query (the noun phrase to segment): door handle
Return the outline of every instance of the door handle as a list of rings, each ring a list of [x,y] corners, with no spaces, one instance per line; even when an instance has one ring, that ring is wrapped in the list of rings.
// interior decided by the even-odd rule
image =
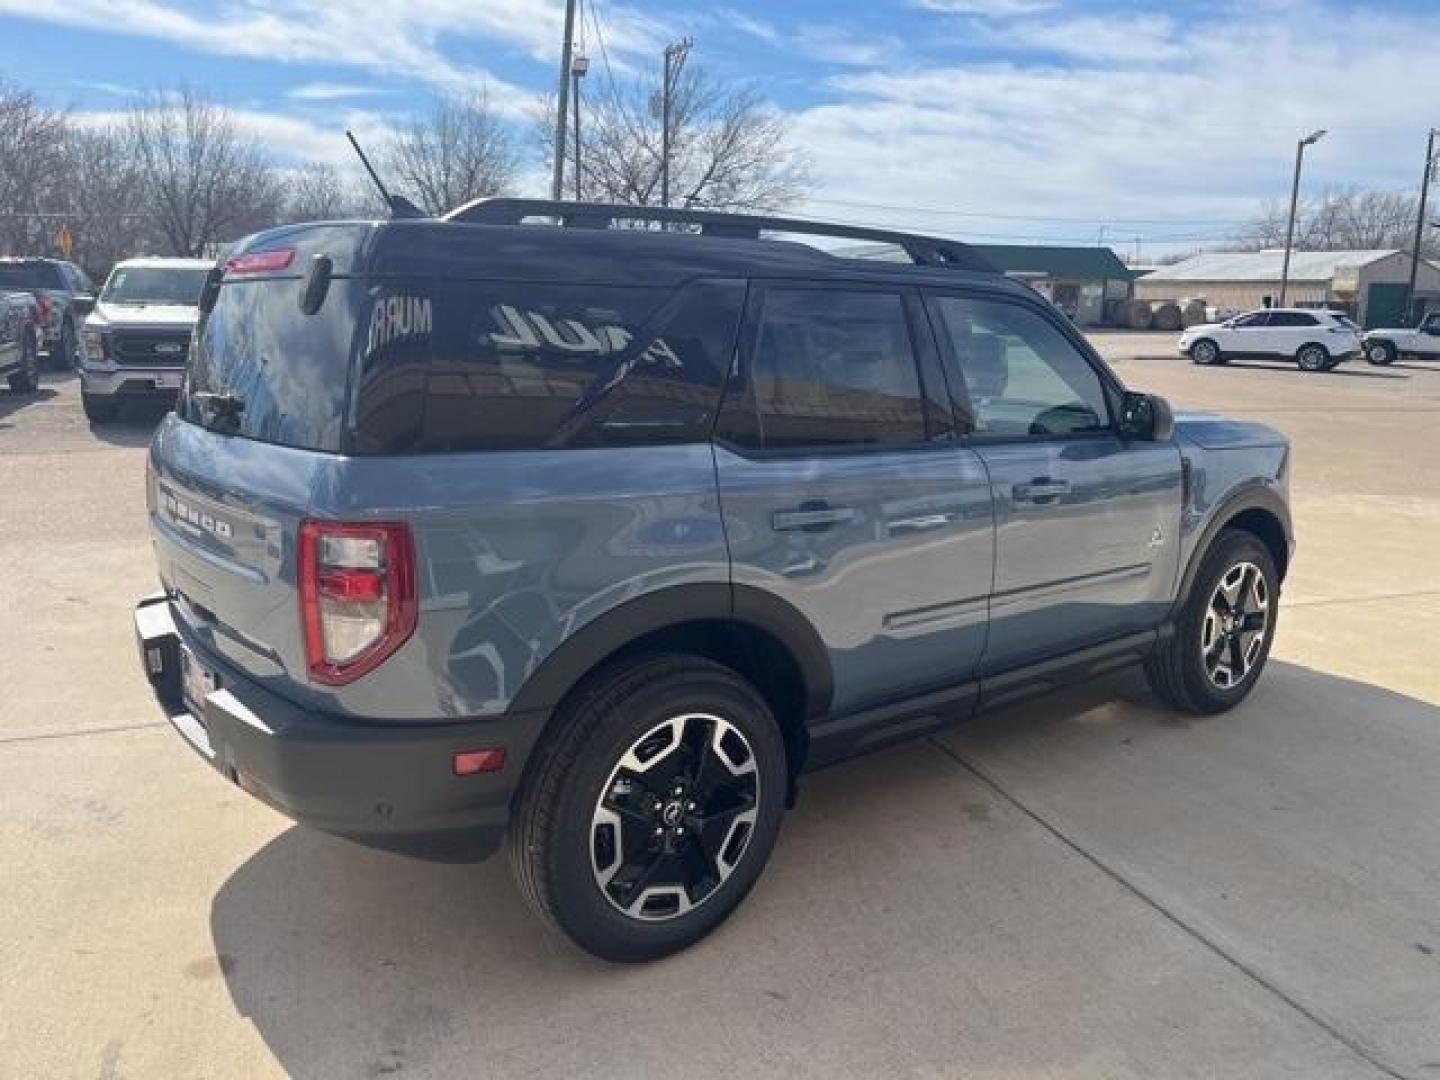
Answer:
[[[773,512],[772,527],[775,531],[820,531],[852,521],[857,517],[857,512],[853,507],[843,506],[832,506],[823,503],[813,504],[807,503],[798,508]]]
[[[1070,493],[1072,487],[1068,481],[1045,478],[1037,478],[1028,483],[1017,484],[1012,488],[1013,499],[1017,502],[1044,503],[1052,501]]]
[[[896,536],[933,530],[943,528],[950,524],[954,518],[954,514],[946,513],[935,513],[893,520],[889,524],[889,533]]]

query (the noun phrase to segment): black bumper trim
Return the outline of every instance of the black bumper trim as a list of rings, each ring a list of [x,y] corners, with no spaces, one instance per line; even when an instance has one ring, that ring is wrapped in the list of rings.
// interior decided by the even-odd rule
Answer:
[[[362,722],[305,709],[270,690],[187,639],[183,646],[218,675],[218,685],[195,710],[182,697],[181,635],[164,594],[145,598],[134,609],[134,626],[144,671],[173,727],[198,754],[232,782],[295,821],[368,845],[442,861],[473,861],[493,855],[504,839],[512,797],[527,759],[549,715],[543,712],[509,713],[489,720]],[[451,766],[456,752],[499,746],[506,748],[506,767],[497,773],[456,777]]]

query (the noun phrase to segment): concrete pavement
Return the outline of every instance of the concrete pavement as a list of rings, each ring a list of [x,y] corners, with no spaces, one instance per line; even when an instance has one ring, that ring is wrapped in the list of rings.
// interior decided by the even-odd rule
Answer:
[[[0,392],[0,557],[9,570],[0,624],[0,1066],[11,1076],[493,1076],[1440,1077],[1440,671],[1440,576],[1433,553],[1440,539],[1440,368],[1358,369],[1311,377],[1276,365],[1204,369],[1101,339],[1130,385],[1273,422],[1293,435],[1300,552],[1285,594],[1273,665],[1251,700],[1230,715],[1191,722],[1160,710],[1131,675],[993,715],[949,734],[810,776],[757,891],[719,934],[688,953],[645,968],[617,968],[591,960],[541,929],[522,908],[502,861],[478,867],[431,866],[368,851],[297,828],[218,780],[157,720],[127,636],[130,601],[154,582],[143,524],[143,416],[98,438],[81,420],[74,383],[51,379],[47,396],[28,404]]]

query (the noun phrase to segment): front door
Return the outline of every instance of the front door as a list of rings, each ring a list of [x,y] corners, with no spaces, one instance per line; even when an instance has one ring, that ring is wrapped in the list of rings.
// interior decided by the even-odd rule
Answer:
[[[796,609],[817,632],[829,655],[834,684],[831,713],[843,714],[971,679],[983,647],[994,553],[990,485],[978,455],[956,442],[953,415],[919,299],[905,289],[834,284],[752,285],[746,325],[715,445],[722,513],[736,585],[765,591]]]
[[[1156,626],[1165,616],[1176,580],[1182,495],[1180,454],[1174,443],[1141,442],[1120,437],[1115,427],[1113,402],[1119,389],[1052,314],[1032,303],[937,292],[927,302],[955,385],[965,387],[975,430],[969,442],[987,467],[996,513],[996,557],[989,637],[981,672],[998,672]]]

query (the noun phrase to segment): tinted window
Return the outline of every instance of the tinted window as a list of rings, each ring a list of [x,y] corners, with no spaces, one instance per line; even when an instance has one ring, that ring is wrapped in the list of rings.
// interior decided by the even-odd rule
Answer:
[[[358,284],[346,279],[335,280],[320,311],[312,316],[300,312],[298,279],[227,282],[221,286],[215,308],[197,328],[186,390],[177,410],[184,419],[203,424],[213,423],[196,393],[232,395],[243,407],[223,429],[248,438],[298,447],[338,452],[341,448],[347,380],[357,327],[356,302]]]
[[[752,366],[753,386],[763,445],[773,448],[921,443],[926,437],[925,408],[903,301],[900,295],[865,291],[768,289],[764,295]]]
[[[1096,370],[1056,326],[1029,308],[995,301],[941,295],[930,301],[950,342],[972,404],[976,433],[1000,436],[1053,436],[1098,431],[1109,427],[1108,407],[1103,385]]]
[[[1259,312],[1239,317],[1235,320],[1233,325],[1238,328],[1256,328],[1266,325],[1268,317],[1270,317],[1268,312]]]
[[[145,267],[118,267],[111,273],[100,298],[102,302],[124,304],[162,304],[192,306],[196,305],[210,269],[208,265],[188,268]]]
[[[67,287],[57,267],[51,263],[0,262],[0,287],[23,289],[40,289],[63,290]]]
[[[676,293],[661,289],[484,281],[441,284],[424,290],[434,298],[434,339],[373,339],[363,358],[358,391],[355,450],[394,453],[665,443],[708,439],[731,354],[744,294],[742,282],[698,282]]]
[[[1440,330],[1440,314],[1433,314],[1425,321],[1424,328],[1428,330],[1435,331]]]
[[[1290,328],[1303,327],[1312,327],[1318,324],[1315,317],[1308,314],[1296,312],[1276,312],[1271,314],[1268,326],[1274,327],[1286,327]]]

